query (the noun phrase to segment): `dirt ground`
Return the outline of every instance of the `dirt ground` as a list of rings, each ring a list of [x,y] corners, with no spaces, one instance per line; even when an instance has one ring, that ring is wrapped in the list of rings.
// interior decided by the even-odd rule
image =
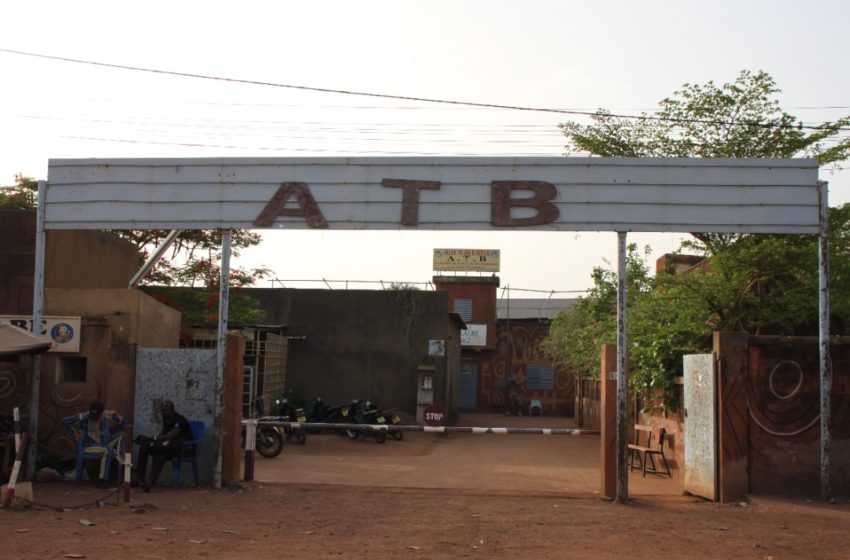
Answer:
[[[409,432],[402,442],[351,441],[336,435],[309,436],[306,446],[289,445],[276,460],[257,459],[256,481],[226,490],[156,488],[149,494],[134,492],[131,503],[116,505],[115,496],[85,483],[43,483],[35,486],[35,502],[0,512],[0,558],[301,558],[622,558],[643,559],[665,557],[782,559],[801,558],[850,558],[850,501],[844,499],[833,505],[801,498],[757,497],[737,504],[716,504],[682,494],[680,480],[630,475],[630,502],[624,505],[605,502],[598,497],[598,436],[511,436],[456,434],[449,437]],[[551,419],[504,419],[475,417],[463,424],[512,421],[524,425],[545,424],[561,428]]]

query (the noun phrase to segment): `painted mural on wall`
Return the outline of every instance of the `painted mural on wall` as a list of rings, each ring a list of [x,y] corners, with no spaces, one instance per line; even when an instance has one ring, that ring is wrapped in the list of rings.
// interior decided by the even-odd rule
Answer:
[[[518,398],[523,415],[528,413],[530,401],[534,399],[541,401],[544,415],[573,415],[575,390],[573,377],[568,372],[560,368],[553,368],[552,389],[548,390],[533,389],[529,388],[529,365],[542,366],[551,366],[551,362],[541,350],[541,345],[548,332],[548,325],[536,323],[518,323],[502,324],[497,325],[496,351],[488,353],[479,361],[479,408],[502,411],[508,409],[510,381],[515,379],[518,389]]]
[[[74,442],[60,422],[69,415],[87,411],[91,402],[96,400],[105,401],[105,396],[99,383],[63,384],[53,383],[49,374],[42,373],[42,388],[39,405],[39,452],[46,452],[51,458],[62,460],[71,459],[76,456]],[[19,407],[23,417],[28,418],[29,414],[31,363],[27,358],[20,363],[10,362],[0,362],[0,413],[11,415],[13,407]],[[29,425],[27,420],[23,426]]]
[[[747,410],[748,422],[750,489],[754,492],[788,491],[795,493],[817,494],[819,490],[820,432],[820,387],[817,348],[812,344],[789,344],[778,346],[749,346],[747,385]],[[846,372],[850,364],[850,348],[833,346],[832,353],[834,370],[831,411],[832,461],[836,490],[845,494],[850,488],[850,469],[847,465],[850,458],[850,389]]]

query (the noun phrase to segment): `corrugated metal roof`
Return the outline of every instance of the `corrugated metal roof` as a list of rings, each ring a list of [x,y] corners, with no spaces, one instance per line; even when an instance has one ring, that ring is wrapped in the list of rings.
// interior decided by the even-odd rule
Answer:
[[[497,303],[497,317],[499,320],[514,319],[552,319],[559,312],[570,307],[576,303],[577,299],[573,298],[563,298],[557,299],[553,298],[513,299],[500,298]]]
[[[50,341],[43,338],[21,328],[7,323],[0,323],[0,356],[15,356],[21,354],[34,354],[43,352],[48,350],[53,345]]]

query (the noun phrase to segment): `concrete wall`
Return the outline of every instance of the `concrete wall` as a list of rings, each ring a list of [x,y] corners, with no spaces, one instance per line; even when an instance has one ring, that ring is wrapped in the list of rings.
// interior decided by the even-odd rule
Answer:
[[[70,356],[84,357],[87,361],[87,382],[83,388],[77,384],[59,384],[60,355],[48,354],[44,360],[43,387],[53,393],[60,393],[68,408],[77,407],[86,408],[89,401],[98,398],[108,406],[131,416],[133,411],[133,390],[135,379],[135,347],[177,348],[179,342],[180,313],[158,302],[149,296],[136,290],[65,290],[47,289],[45,300],[46,315],[80,315],[82,319],[81,346],[79,354]]]
[[[159,414],[159,405],[164,399],[173,401],[178,412],[190,420],[204,421],[206,431],[199,448],[199,473],[201,484],[210,484],[213,480],[215,447],[213,443],[213,427],[216,369],[216,350],[139,348],[137,352],[137,371],[135,387],[136,406],[133,418],[135,434],[155,435],[161,432],[161,418]],[[159,480],[159,484],[169,484],[171,474],[169,461]],[[190,467],[185,467],[183,481],[192,482]]]
[[[177,348],[179,341],[181,314],[176,310],[161,303],[152,297],[138,290],[114,289],[81,290],[77,289],[45,289],[45,315],[80,315],[91,318],[102,318],[108,321],[115,332],[115,337],[124,338],[127,342],[149,347]]]
[[[125,288],[139,266],[139,255],[134,245],[111,234],[99,231],[48,231],[45,258],[45,287],[50,288]],[[35,264],[35,247],[36,213],[27,211],[0,211],[0,314],[26,314],[32,312],[33,279]]]
[[[128,283],[139,267],[139,252],[134,244],[103,231],[52,230],[48,232],[45,255],[45,286],[49,288],[79,288],[94,289],[127,288]]]
[[[7,211],[0,211],[0,314],[23,314],[32,312],[35,234],[36,226],[35,212]]]
[[[45,294],[45,315],[81,315],[80,352],[71,354],[48,353],[43,356],[40,392],[39,447],[52,456],[66,459],[74,456],[74,444],[66,435],[60,423],[65,416],[86,410],[93,400],[103,401],[107,408],[117,410],[130,420],[133,416],[136,354],[137,347],[143,344],[154,346],[176,348],[179,340],[180,313],[135,290],[70,290],[46,289]],[[3,368],[0,372],[0,384],[7,388],[0,396],[0,404],[4,407],[19,406],[29,415],[30,390],[28,378],[19,369]],[[61,369],[64,358],[85,358],[86,383],[62,383]]]
[[[447,388],[445,376],[449,369],[455,377],[460,367],[450,368],[448,364],[459,360],[458,351],[459,326],[450,319],[447,294],[438,292],[382,290],[378,291],[361,290],[351,291],[277,289],[245,289],[243,293],[260,301],[266,312],[264,324],[286,324],[288,335],[293,337],[289,343],[286,384],[308,402],[320,395],[327,403],[338,404],[356,398],[374,398],[384,407],[396,407],[412,415],[416,412],[416,378],[418,365],[434,365],[436,373],[434,391],[436,403],[446,406],[448,391],[449,413],[457,381]],[[428,357],[428,342],[433,339],[447,340],[448,356],[437,358]]]

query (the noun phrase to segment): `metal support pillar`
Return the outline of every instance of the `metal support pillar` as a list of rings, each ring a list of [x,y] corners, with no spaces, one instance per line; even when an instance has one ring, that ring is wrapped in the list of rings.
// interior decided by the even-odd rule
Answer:
[[[45,256],[46,238],[45,217],[47,190],[47,183],[39,180],[38,191],[37,220],[35,246],[35,263],[33,297],[33,317],[31,331],[41,338],[42,331],[45,267]],[[42,359],[40,354],[33,357],[29,429],[31,441],[27,457],[27,475],[29,480],[34,480],[36,471],[36,458],[38,446],[38,429],[40,409],[40,391]]]
[[[830,334],[829,267],[828,188],[827,182],[819,182],[819,193],[820,210],[819,219],[819,355],[820,377],[820,424],[821,446],[820,454],[821,478],[821,495],[824,500],[831,500],[832,492],[830,479],[831,445],[830,426],[831,412],[832,366],[830,352]]]
[[[230,259],[231,255],[231,230],[222,230],[222,250],[220,272],[219,312],[218,323],[217,350],[217,362],[215,386],[214,413],[213,423],[214,427],[215,455],[214,486],[220,489],[222,481],[223,437],[224,374],[226,359],[226,341],[228,322],[229,292]]]
[[[160,260],[162,256],[175,241],[182,232],[184,230],[172,230],[163,242],[154,252],[130,281],[128,285],[128,289],[133,289],[156,264]]]
[[[617,390],[616,439],[617,479],[616,502],[625,503],[628,499],[627,444],[626,435],[627,401],[627,319],[626,307],[627,285],[627,255],[626,232],[618,232],[618,278],[617,301]]]

